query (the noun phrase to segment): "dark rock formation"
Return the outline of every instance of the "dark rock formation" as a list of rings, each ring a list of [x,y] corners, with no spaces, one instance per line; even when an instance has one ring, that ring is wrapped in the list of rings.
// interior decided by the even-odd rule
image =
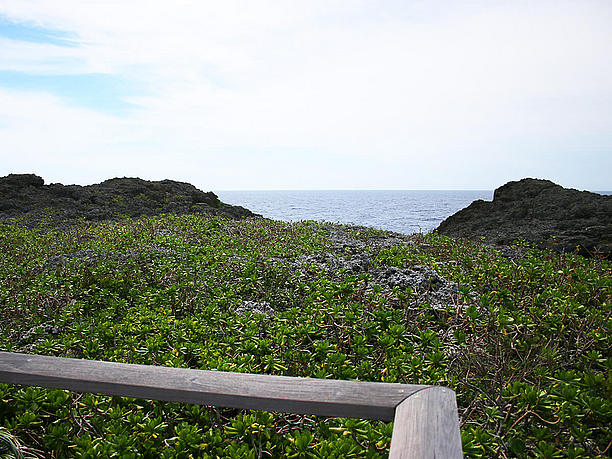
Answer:
[[[50,224],[67,222],[79,220],[96,221],[117,218],[124,216],[136,217],[143,215],[154,215],[166,213],[181,214],[207,214],[232,218],[239,218],[255,216],[252,212],[242,207],[223,204],[214,193],[201,191],[191,184],[169,180],[157,181],[148,181],[136,178],[114,178],[98,184],[88,186],[53,184],[45,185],[42,178],[32,174],[11,174],[0,179],[0,221],[8,221],[21,216],[26,223],[36,225],[44,220]]]
[[[517,239],[522,238],[539,246],[567,252],[577,251],[586,256],[599,254],[612,259],[612,197],[584,191],[564,188],[550,181],[528,178],[514,182],[510,182],[495,190],[494,199],[490,202],[479,200],[443,221],[437,229],[439,233],[453,237],[463,237],[480,240],[493,245],[506,245]]]
[[[33,174],[10,174],[7,176],[0,178],[0,191],[3,190],[17,189],[17,190],[25,188],[29,186],[39,187],[44,185],[44,180],[40,177]]]

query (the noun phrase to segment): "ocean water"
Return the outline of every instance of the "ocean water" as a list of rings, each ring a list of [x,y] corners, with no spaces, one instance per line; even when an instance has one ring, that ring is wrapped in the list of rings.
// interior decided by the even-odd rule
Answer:
[[[444,219],[478,199],[491,201],[493,197],[493,190],[458,191],[426,190],[328,190],[305,190],[303,191],[223,191],[215,192],[223,202],[242,206],[267,218],[285,221],[314,220],[361,225],[408,234],[419,232],[426,233],[436,228]]]

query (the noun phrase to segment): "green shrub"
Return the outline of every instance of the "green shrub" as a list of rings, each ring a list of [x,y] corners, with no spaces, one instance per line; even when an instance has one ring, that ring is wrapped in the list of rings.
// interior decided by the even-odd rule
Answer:
[[[295,266],[303,257],[335,250],[329,238],[332,227],[311,222],[232,221],[205,216],[166,216],[80,226],[69,231],[40,232],[7,225],[0,226],[0,349],[50,355],[191,368],[325,378],[447,385],[457,392],[463,446],[467,457],[594,457],[609,454],[612,432],[611,327],[612,270],[608,261],[518,247],[516,259],[504,258],[499,252],[476,243],[431,234],[414,236],[412,244],[390,246],[367,245],[371,268],[426,265],[460,286],[452,300],[443,306],[424,303],[416,292],[377,285],[371,275]],[[183,457],[375,457],[388,455],[392,424],[354,419],[332,419],[70,393],[63,391],[0,385],[0,425],[30,450],[56,456]],[[366,242],[384,237],[380,231],[354,230],[353,237]],[[244,309],[245,302],[269,305],[270,312]]]

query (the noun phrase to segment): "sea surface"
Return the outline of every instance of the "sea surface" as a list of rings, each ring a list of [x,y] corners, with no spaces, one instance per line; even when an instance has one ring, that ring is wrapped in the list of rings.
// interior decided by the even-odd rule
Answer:
[[[491,201],[493,197],[493,190],[428,191],[352,190],[309,191],[223,191],[215,192],[223,202],[244,207],[267,218],[285,221],[316,220],[359,225],[409,234],[421,232],[426,233],[436,228],[444,219],[478,199]]]

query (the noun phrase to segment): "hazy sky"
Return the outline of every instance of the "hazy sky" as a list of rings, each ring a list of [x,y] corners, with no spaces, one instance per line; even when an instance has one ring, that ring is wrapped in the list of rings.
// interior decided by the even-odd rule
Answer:
[[[612,1],[407,1],[203,1],[0,0],[0,173],[35,172],[50,182],[89,184],[117,176],[188,181],[205,190],[242,189],[492,189],[508,181],[528,177],[547,178],[570,188],[612,190]]]

